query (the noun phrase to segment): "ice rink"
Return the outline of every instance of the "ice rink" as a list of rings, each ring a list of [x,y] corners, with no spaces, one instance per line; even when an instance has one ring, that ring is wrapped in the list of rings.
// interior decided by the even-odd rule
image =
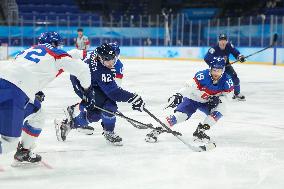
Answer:
[[[169,134],[162,134],[158,143],[152,144],[144,142],[144,137],[151,130],[138,130],[124,120],[117,118],[116,132],[123,138],[124,147],[117,147],[107,144],[101,133],[102,129],[99,123],[93,124],[96,133],[90,137],[74,130],[69,134],[66,142],[57,142],[55,134],[53,119],[64,117],[63,110],[66,106],[76,103],[78,99],[72,90],[68,75],[64,74],[45,89],[46,99],[43,104],[47,114],[45,127],[40,137],[36,150],[51,167],[15,168],[10,167],[13,157],[13,153],[0,157],[0,189],[24,188],[29,189],[166,189],[206,189],[210,188],[243,189],[284,189],[284,67],[279,66],[236,64],[234,66],[241,80],[241,90],[248,100],[244,102],[229,101],[227,114],[207,133],[216,141],[217,146],[214,150],[206,152],[193,152],[173,136]],[[163,111],[168,98],[182,87],[186,81],[191,79],[197,71],[207,68],[206,64],[202,62],[174,61],[124,60],[125,71],[123,84],[124,88],[138,93],[144,98],[147,108],[162,119],[169,111]],[[191,141],[193,133],[197,126],[205,117],[201,112],[197,112],[191,119],[184,123],[175,126],[174,129],[182,132],[185,139]],[[146,123],[158,124],[145,113],[133,111],[128,103],[119,103],[119,110],[128,116]]]

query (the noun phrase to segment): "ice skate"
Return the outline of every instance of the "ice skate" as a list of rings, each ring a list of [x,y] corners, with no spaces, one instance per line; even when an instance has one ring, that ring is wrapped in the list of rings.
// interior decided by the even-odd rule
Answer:
[[[233,100],[242,101],[246,101],[246,100],[245,96],[241,94],[236,94],[238,95],[234,94],[232,98]]]
[[[67,118],[60,121],[60,120],[55,119],[54,122],[55,126],[56,134],[58,141],[65,141],[67,136],[72,129],[73,129],[73,117],[74,107],[70,106],[68,106],[67,109]]]
[[[105,138],[107,141],[108,142],[116,146],[121,146],[123,145],[122,140],[123,139],[112,131],[105,131],[102,133]]]
[[[162,128],[160,127],[156,127],[158,128],[151,131],[151,132],[146,135],[145,140],[146,142],[153,143],[157,142],[158,140],[157,136],[161,134],[162,132],[161,133]]]
[[[194,140],[194,141],[203,142],[207,143],[210,142],[210,138],[207,134],[206,136],[205,130],[209,130],[210,128],[211,127],[207,124],[202,124],[200,122],[197,128],[193,134]]]
[[[39,163],[41,160],[42,159],[40,155],[34,153],[30,150],[28,149],[24,149],[22,144],[20,143],[19,142],[17,149],[17,150],[14,156],[14,160],[15,160],[12,165],[14,167],[18,167],[28,165],[30,165],[35,164],[33,165],[39,164]]]

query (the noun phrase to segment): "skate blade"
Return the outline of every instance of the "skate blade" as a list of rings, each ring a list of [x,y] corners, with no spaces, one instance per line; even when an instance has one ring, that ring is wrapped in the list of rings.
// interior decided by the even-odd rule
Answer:
[[[210,143],[211,141],[207,139],[200,139],[196,137],[194,137],[193,140],[194,143],[198,143],[203,144]]]
[[[27,161],[21,162],[17,160],[13,160],[15,161],[11,164],[11,167],[16,168],[26,169],[40,167],[44,167],[48,169],[53,169],[53,167],[44,161],[42,160],[38,162],[33,163],[31,162],[25,162]]]
[[[233,101],[237,101],[235,102],[242,101],[246,101],[246,99],[244,99],[234,98]]]
[[[54,123],[56,134],[57,140],[62,142],[63,140],[61,136],[60,123],[56,118],[54,121]]]
[[[21,162],[17,160],[13,160],[15,161],[11,164],[11,167],[18,168],[25,168],[23,169],[27,168],[31,168],[40,166],[40,162],[30,163],[32,162]]]
[[[123,146],[122,140],[121,142],[115,142],[113,143],[109,141],[106,142],[109,144],[115,146]]]

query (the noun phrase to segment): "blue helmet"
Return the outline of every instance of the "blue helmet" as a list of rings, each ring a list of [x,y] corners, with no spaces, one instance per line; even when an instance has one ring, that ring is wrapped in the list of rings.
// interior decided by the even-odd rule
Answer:
[[[113,43],[108,43],[111,47],[112,45],[113,50],[114,48],[115,54],[117,57],[120,53],[120,50],[119,45],[115,42]]]
[[[55,47],[56,47],[63,44],[63,40],[61,36],[56,32],[43,32],[45,33],[41,33],[40,37],[38,39],[38,43],[41,44],[47,43]]]
[[[210,68],[213,69],[211,68],[220,69],[224,69],[225,67],[225,63],[226,65],[225,59],[221,57],[214,57],[212,61],[210,63]]]

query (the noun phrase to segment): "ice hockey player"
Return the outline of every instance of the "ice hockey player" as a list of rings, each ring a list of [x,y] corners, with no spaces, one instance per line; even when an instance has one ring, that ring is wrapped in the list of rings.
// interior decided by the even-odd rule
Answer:
[[[168,99],[169,107],[175,108],[174,113],[166,118],[166,122],[168,127],[172,127],[176,124],[183,122],[187,120],[198,110],[204,112],[207,116],[203,122],[199,124],[196,130],[193,134],[194,138],[199,141],[206,142],[210,141],[210,137],[204,132],[208,130],[223,116],[225,109],[227,94],[233,90],[233,83],[230,76],[224,72],[225,68],[225,60],[220,57],[214,57],[210,63],[210,69],[203,70],[196,73],[194,77],[192,82],[187,83],[185,87],[183,88],[177,93]],[[157,142],[157,136],[162,133],[158,130],[154,130],[147,134],[145,138],[146,142]]]
[[[74,59],[66,52],[58,48],[62,43],[62,37],[56,32],[43,32],[39,38],[39,44],[25,50],[18,54],[17,57],[1,70],[0,78],[0,132],[1,136],[0,141],[0,154],[6,153],[15,150],[22,131],[26,110],[25,110],[29,103],[29,102],[34,103],[35,95],[38,91],[40,91],[56,78],[57,74],[63,70],[74,75],[79,79],[87,98],[87,103],[92,103],[91,99],[93,94],[90,88],[91,80],[90,71],[87,65],[80,60]],[[41,160],[40,156],[33,154],[31,149],[25,149],[20,143],[16,153],[19,161],[32,162],[37,162]],[[38,128],[28,127],[26,132],[32,132]]]
[[[240,93],[240,80],[236,72],[232,66],[229,61],[229,58],[230,54],[231,54],[242,63],[246,61],[243,55],[241,55],[239,51],[229,42],[226,34],[223,33],[219,35],[219,40],[217,45],[215,46],[210,48],[204,58],[205,62],[209,65],[210,68],[210,63],[214,57],[222,57],[224,58],[226,62],[225,73],[226,73],[231,76],[232,79],[234,84],[234,94],[232,98],[237,100],[240,101],[245,101],[245,96]]]
[[[115,55],[114,71],[115,73],[115,81],[118,86],[121,87],[123,76],[124,78],[123,69],[124,69],[123,64],[119,58],[120,53],[120,49],[118,44],[116,43],[107,43],[114,49]],[[89,59],[91,54],[94,52],[92,51],[88,51],[86,54],[84,51],[76,50],[78,49],[69,51],[68,52],[72,57],[76,57],[85,60]],[[88,135],[92,135],[94,131],[94,128],[88,125],[85,125],[87,126],[77,128],[78,131],[84,133]],[[72,108],[72,110],[74,113],[75,114],[79,114],[79,111],[84,111],[86,112],[86,109],[79,103],[77,103],[73,105],[68,108]],[[86,114],[85,113],[81,112],[84,114]],[[76,88],[73,89],[76,90]]]
[[[115,74],[113,69],[116,57],[115,50],[111,45],[106,43],[97,48],[86,61],[89,66],[91,71],[92,83],[93,90],[95,95],[94,99],[96,107],[97,106],[113,112],[116,112],[118,108],[116,102],[127,102],[132,104],[132,109],[135,110],[142,111],[145,104],[141,97],[137,94],[129,92],[123,89],[118,86],[115,80]],[[111,114],[103,112],[93,107],[87,106],[85,104],[85,95],[81,87],[80,82],[74,77],[70,77],[72,83],[74,87],[76,93],[82,100],[80,106],[85,108],[87,111],[82,111],[77,115],[73,115],[72,110],[68,109],[70,117],[69,119],[66,119],[61,122],[56,121],[56,125],[59,131],[57,136],[59,140],[65,141],[67,136],[71,129],[75,129],[79,127],[83,127],[93,122],[98,122],[100,119],[104,130],[103,135],[108,142],[114,145],[122,145],[122,138],[115,133],[114,130],[116,121],[116,117]]]

